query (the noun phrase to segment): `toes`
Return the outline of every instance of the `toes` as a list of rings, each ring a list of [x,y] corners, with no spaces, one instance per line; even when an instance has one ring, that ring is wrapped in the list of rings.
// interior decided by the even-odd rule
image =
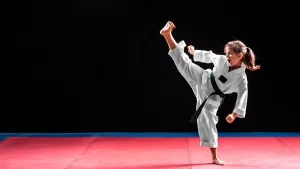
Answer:
[[[173,22],[169,21],[168,20],[168,24],[169,24],[171,28],[176,28],[176,27]]]
[[[172,23],[171,24],[173,28],[175,28],[177,27]]]
[[[161,29],[160,34],[164,34],[168,32],[172,32],[172,31],[175,27],[175,25],[170,21],[168,21],[165,26]]]
[[[213,163],[219,165],[224,165],[224,162],[223,162],[219,160],[213,160]]]

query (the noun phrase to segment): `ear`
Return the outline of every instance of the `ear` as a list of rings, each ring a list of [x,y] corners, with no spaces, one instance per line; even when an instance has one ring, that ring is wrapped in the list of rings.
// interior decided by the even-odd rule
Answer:
[[[238,56],[239,60],[243,59],[243,53],[242,52],[238,54]]]

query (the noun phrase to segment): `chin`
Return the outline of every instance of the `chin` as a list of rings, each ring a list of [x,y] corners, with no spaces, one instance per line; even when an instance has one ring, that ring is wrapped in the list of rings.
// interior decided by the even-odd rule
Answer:
[[[231,63],[228,64],[232,67],[236,67],[238,65],[236,64],[235,64],[231,62]]]

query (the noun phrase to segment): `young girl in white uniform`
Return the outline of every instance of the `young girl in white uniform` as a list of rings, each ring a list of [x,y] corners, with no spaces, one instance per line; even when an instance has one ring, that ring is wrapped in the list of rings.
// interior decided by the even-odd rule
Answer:
[[[200,114],[197,118],[197,123],[200,140],[200,146],[206,146],[210,148],[212,156],[212,160],[214,164],[221,165],[225,164],[217,157],[218,137],[216,125],[218,122],[218,117],[216,114],[221,103],[222,99],[219,95],[208,96],[212,93],[216,91],[211,81],[213,77],[217,86],[223,94],[229,94],[235,92],[237,93],[237,100],[233,112],[226,117],[227,123],[232,123],[237,117],[241,118],[245,118],[248,95],[248,86],[247,77],[245,71],[246,68],[252,71],[259,70],[261,66],[255,65],[255,56],[251,49],[238,40],[229,42],[226,44],[224,49],[225,55],[217,55],[211,51],[199,50],[195,50],[193,46],[188,46],[188,51],[193,57],[195,62],[196,61],[215,64],[213,70],[209,69],[205,70],[194,63],[192,61],[184,51],[186,45],[184,41],[177,43],[173,37],[172,32],[176,25],[169,21],[159,33],[165,38],[169,48],[169,54],[172,58],[178,70],[192,88],[197,100],[196,108],[198,109],[205,99],[208,99],[204,105]],[[212,72],[214,76],[210,76]]]

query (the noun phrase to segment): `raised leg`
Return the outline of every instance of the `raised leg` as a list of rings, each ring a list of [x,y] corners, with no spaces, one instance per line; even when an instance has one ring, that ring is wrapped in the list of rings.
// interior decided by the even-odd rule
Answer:
[[[172,31],[176,28],[174,24],[170,21],[168,21],[165,26],[161,29],[160,33],[165,39],[167,43],[170,50],[173,50],[177,45],[177,43],[174,38],[172,34]]]

